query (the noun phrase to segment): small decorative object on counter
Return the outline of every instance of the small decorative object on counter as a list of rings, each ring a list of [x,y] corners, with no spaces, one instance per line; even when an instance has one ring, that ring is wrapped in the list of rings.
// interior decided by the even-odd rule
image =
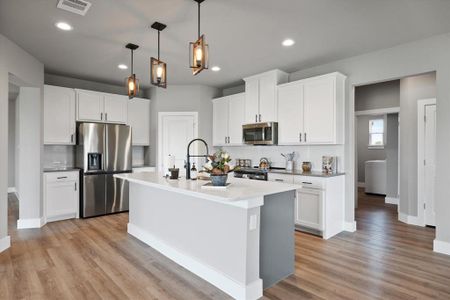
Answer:
[[[173,168],[170,168],[169,170],[171,174],[170,175],[170,179],[179,179],[179,168],[176,168],[174,164]]]
[[[193,163],[193,165],[191,169],[191,180],[197,180],[198,174],[197,169],[195,165],[195,163]]]
[[[334,173],[337,171],[337,157],[333,156],[323,156],[322,159],[322,169],[323,173],[329,174]]]
[[[302,169],[303,173],[310,173],[312,168],[312,166],[311,162],[303,162],[302,165]]]
[[[271,165],[269,159],[264,157],[260,159],[259,168],[263,170],[265,170],[269,169]]]
[[[211,182],[213,186],[226,186],[227,181],[228,177],[228,173],[233,171],[235,167],[230,164],[231,160],[230,155],[226,152],[220,149],[214,154],[208,157],[208,162],[203,166],[206,172],[210,173]]]
[[[295,152],[290,153],[284,154],[282,152],[281,156],[283,156],[286,160],[286,171],[293,171],[294,162]]]

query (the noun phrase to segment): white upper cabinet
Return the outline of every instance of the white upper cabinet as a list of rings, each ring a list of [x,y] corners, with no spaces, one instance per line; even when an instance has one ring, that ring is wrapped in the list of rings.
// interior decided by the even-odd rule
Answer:
[[[280,85],[278,88],[278,143],[284,145],[295,145],[301,143],[303,138],[302,132],[304,132],[303,127],[303,85],[297,82]]]
[[[109,123],[119,123],[126,124],[128,117],[128,98],[127,96],[111,94],[104,94],[104,120]]]
[[[325,75],[289,83],[278,87],[278,100],[279,144],[343,144],[345,123],[344,117],[345,95],[345,83],[346,77],[338,72]]]
[[[250,77],[244,79],[246,88],[245,103],[245,123],[270,122],[277,122],[277,104],[276,89],[277,85],[288,81],[288,74],[278,70],[274,70],[268,72]]]
[[[104,121],[104,96],[102,93],[90,91],[80,90],[76,90],[77,100],[77,121],[92,121],[97,122]]]
[[[77,121],[98,122],[126,124],[128,117],[128,99],[126,96],[90,91],[77,89],[76,91],[77,107]]]
[[[245,95],[243,93],[216,99],[213,100],[213,146],[235,146],[242,145],[242,126],[244,121]]]
[[[128,125],[130,125],[132,129],[132,144],[138,146],[146,146],[150,145],[150,100],[146,99],[134,98],[128,102]]]
[[[55,86],[45,85],[44,88],[44,144],[63,145],[71,145],[75,144],[75,93],[73,89]]]

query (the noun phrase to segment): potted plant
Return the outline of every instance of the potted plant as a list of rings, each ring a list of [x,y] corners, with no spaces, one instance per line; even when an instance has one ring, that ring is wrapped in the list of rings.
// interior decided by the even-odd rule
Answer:
[[[208,162],[203,166],[206,172],[210,174],[211,181],[213,186],[226,186],[228,175],[228,173],[233,171],[234,167],[230,164],[231,160],[230,155],[226,152],[222,150],[218,150],[217,152],[212,155],[208,156]]]

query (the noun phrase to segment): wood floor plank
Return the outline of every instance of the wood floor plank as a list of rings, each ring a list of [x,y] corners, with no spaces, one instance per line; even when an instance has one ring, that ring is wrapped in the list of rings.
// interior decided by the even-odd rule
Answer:
[[[50,223],[40,229],[17,230],[18,201],[10,194],[8,220],[12,247],[0,254],[0,299],[153,299],[164,300],[207,299],[222,300],[231,298],[224,293],[143,243],[127,234],[128,213],[83,220],[70,220]],[[359,207],[356,211],[358,230],[354,233],[344,232],[329,240],[299,232],[295,232],[295,273],[264,292],[263,300],[306,299],[341,299],[345,300],[400,299],[450,299],[450,257],[432,252],[433,240],[435,236],[434,228],[411,226],[398,221],[397,206],[384,203],[384,197],[366,195],[359,190]]]

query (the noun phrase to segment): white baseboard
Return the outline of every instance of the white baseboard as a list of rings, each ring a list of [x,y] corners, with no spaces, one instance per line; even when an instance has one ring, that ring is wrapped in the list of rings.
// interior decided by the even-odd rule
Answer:
[[[392,204],[399,205],[399,198],[391,197],[385,197],[385,203],[388,204]]]
[[[365,188],[365,182],[359,182],[358,181],[357,186],[361,188]]]
[[[10,236],[7,236],[1,239],[0,240],[0,253],[9,248],[11,244],[10,243]]]
[[[173,261],[200,277],[207,281],[231,296],[236,299],[249,300],[258,299],[263,296],[262,280],[259,279],[247,285],[243,285],[235,281],[226,275],[195,259],[183,253],[167,244],[156,237],[143,230],[134,224],[128,223],[128,233],[155,249]]]
[[[26,229],[37,228],[41,228],[45,223],[43,218],[36,218],[34,219],[18,219],[17,224],[17,229]]]
[[[434,242],[434,244],[433,251],[439,253],[443,254],[450,255],[450,243],[448,242],[440,241],[435,239]]]
[[[14,187],[8,187],[7,193],[16,193],[16,188]]]
[[[355,232],[357,229],[357,225],[356,221],[352,221],[354,222],[344,222],[344,231],[351,232]]]
[[[398,220],[404,223],[411,225],[419,226],[424,227],[425,225],[417,216],[413,216],[405,214],[406,213],[399,212],[398,215]]]

